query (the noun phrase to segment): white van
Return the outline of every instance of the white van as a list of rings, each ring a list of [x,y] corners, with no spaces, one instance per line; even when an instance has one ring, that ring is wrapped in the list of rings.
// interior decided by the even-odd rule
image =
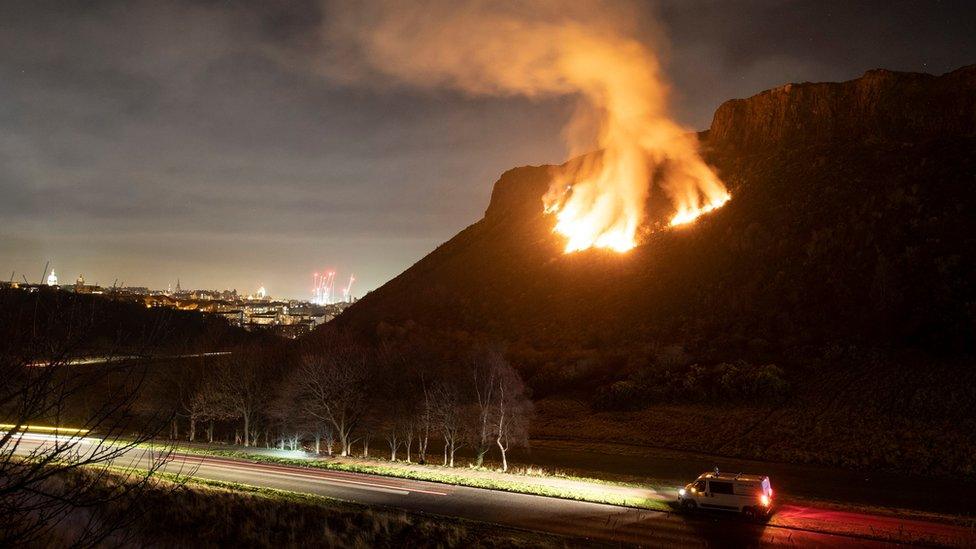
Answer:
[[[769,515],[773,501],[773,492],[768,476],[720,473],[716,471],[702,474],[694,481],[678,491],[678,503],[680,507],[690,510],[699,508],[732,511],[758,517]]]

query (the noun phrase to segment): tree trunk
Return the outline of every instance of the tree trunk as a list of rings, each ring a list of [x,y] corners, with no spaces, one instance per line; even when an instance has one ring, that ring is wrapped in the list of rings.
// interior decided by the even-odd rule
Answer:
[[[243,418],[244,426],[244,438],[243,443],[244,447],[250,446],[250,419],[249,414],[244,413]]]
[[[506,451],[507,449],[502,443],[501,437],[497,437],[496,441],[501,453],[503,469],[503,472],[507,472],[507,464]]]
[[[214,420],[210,420],[207,429],[208,441],[209,443],[213,443],[214,424]]]
[[[443,466],[447,466],[448,462],[448,444],[446,436],[445,438],[444,449],[444,453]]]
[[[189,421],[189,441],[194,443],[196,431],[196,418],[191,415]]]
[[[315,454],[317,455],[321,454],[320,453],[321,436],[316,434],[315,438]]]

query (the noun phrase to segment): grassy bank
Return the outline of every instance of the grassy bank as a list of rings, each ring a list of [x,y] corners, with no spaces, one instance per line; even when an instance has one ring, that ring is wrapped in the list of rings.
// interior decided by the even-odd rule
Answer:
[[[109,502],[97,510],[77,509],[51,532],[45,544],[52,547],[70,543],[92,516],[99,517],[124,513],[133,517],[106,542],[110,545],[119,544],[140,546],[193,547],[328,546],[333,547],[563,547],[568,545],[563,538],[462,519],[417,514],[344,502],[324,497],[203,479],[176,477],[163,473],[135,499]],[[57,480],[67,488],[73,483],[85,483],[94,472],[81,470],[63,476]],[[122,473],[105,479],[107,491],[112,482],[124,482]]]
[[[326,459],[281,457],[239,450],[225,450],[186,446],[178,446],[175,451],[190,454],[203,455],[301,467],[359,473],[509,492],[665,511],[670,509],[666,501],[646,486],[548,473],[537,470],[514,473],[504,473],[482,468],[450,468],[432,465],[422,465],[400,462],[384,462],[361,459],[331,458]]]

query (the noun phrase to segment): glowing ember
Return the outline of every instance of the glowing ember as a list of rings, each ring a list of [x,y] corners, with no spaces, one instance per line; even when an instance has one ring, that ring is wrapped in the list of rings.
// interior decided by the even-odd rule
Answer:
[[[687,207],[683,209],[679,209],[678,213],[670,220],[670,225],[675,226],[690,223],[702,215],[712,211],[724,205],[731,197],[727,192],[724,196],[698,207]]]

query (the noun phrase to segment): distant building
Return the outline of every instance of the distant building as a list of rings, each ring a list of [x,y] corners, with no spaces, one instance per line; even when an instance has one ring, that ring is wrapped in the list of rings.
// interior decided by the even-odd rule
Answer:
[[[226,310],[215,313],[218,316],[225,318],[231,326],[241,327],[244,322],[244,316],[243,311],[238,309],[234,310]]]
[[[73,289],[74,293],[85,294],[100,294],[104,293],[102,288],[97,285],[86,285],[83,275],[79,275],[75,282]]]
[[[279,324],[278,313],[274,312],[263,313],[251,314],[248,318],[250,324],[265,326]]]
[[[47,281],[46,281],[48,286],[57,286],[58,284],[58,278],[53,268],[52,270],[48,277],[47,276]]]

